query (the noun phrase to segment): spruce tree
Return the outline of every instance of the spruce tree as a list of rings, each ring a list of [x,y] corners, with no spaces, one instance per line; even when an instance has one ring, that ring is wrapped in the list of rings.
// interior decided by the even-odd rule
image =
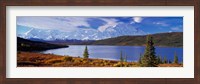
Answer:
[[[168,64],[171,64],[172,63],[171,60],[168,60]]]
[[[89,59],[89,52],[88,54],[87,44],[84,51],[83,57],[87,59],[88,57]]]
[[[174,56],[174,62],[172,63],[178,64],[178,57],[175,51]]]
[[[160,61],[159,62],[161,65],[163,62],[162,57],[160,55],[159,57]]]
[[[165,55],[163,62],[165,65],[167,62],[167,57]]]
[[[121,50],[120,57],[120,61],[123,62],[123,55]]]
[[[160,64],[161,62],[160,56],[157,56],[157,59],[156,64]]]
[[[124,57],[125,55],[124,59],[124,62],[127,62],[127,55],[125,53]]]
[[[156,58],[155,53],[155,49],[154,45],[153,38],[152,36],[148,35],[146,41],[146,47],[144,55],[142,58],[142,62],[141,60],[142,64],[142,66],[147,67],[155,67],[157,65],[156,62],[157,61]]]
[[[142,60],[142,54],[140,52],[140,56],[138,62],[139,64],[143,63],[141,62]]]

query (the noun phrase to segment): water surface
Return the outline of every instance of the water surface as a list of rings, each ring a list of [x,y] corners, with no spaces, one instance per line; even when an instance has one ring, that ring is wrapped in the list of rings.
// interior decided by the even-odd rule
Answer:
[[[122,51],[124,56],[125,54],[127,57],[127,61],[129,62],[136,61],[134,62],[138,61],[141,52],[143,54],[145,50],[145,47],[143,46],[117,46],[99,45],[88,45],[89,58],[97,58],[101,59],[116,60],[120,60],[120,52]],[[82,57],[85,47],[85,45],[70,45],[68,46],[70,47],[66,48],[53,49],[40,52],[43,53],[47,54],[49,53],[59,55],[67,55],[75,57]],[[156,49],[156,55],[158,55],[162,57],[163,59],[165,55],[169,60],[173,61],[174,57],[174,53],[176,52],[178,56],[179,60],[179,62],[182,62],[183,60],[183,48],[171,47],[155,47]]]

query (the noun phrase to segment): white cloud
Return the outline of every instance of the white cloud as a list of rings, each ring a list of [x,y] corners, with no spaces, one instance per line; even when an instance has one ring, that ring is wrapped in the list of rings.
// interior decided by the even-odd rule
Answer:
[[[153,22],[153,24],[158,25],[165,26],[165,27],[170,25],[164,22]]]
[[[106,29],[110,27],[114,27],[118,24],[116,19],[112,19],[100,18],[102,20],[106,22],[106,24],[98,27],[98,30],[102,32],[106,30]]]
[[[176,27],[172,27],[171,30],[176,31],[182,31],[182,26],[178,26]]]
[[[41,29],[54,29],[66,31],[72,31],[78,29],[78,26],[84,26],[89,27],[91,26],[87,23],[87,19],[89,18],[85,17],[56,17],[50,16],[52,17],[36,16],[18,16],[17,19],[17,25],[20,25],[30,27]]]
[[[134,22],[138,23],[142,22],[143,18],[141,17],[134,17],[132,18]]]
[[[171,30],[177,31],[182,30],[178,27],[175,27],[171,28]]]

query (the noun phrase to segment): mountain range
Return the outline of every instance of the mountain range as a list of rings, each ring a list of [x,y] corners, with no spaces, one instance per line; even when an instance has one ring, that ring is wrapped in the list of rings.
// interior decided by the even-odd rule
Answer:
[[[66,40],[46,41],[33,41],[25,39],[18,37],[17,40],[18,48],[21,50],[25,49],[25,50],[29,49],[33,50],[42,49],[39,47],[45,47],[41,50],[46,49],[53,48],[66,47],[66,45],[111,45],[134,46],[145,46],[146,38],[147,35],[141,35],[139,36],[122,36],[111,38],[110,38],[99,40]],[[177,47],[183,47],[183,33],[181,32],[173,32],[171,33],[162,33],[154,34],[152,35],[154,42],[155,46],[160,46]],[[27,46],[31,46],[32,47],[27,47]],[[57,45],[52,45],[55,44]],[[60,46],[57,46],[58,45]]]
[[[130,24],[125,23],[121,23],[115,26],[111,26],[107,28],[103,31],[99,31],[98,29],[84,28],[79,28],[79,29],[72,32],[65,31],[59,30],[55,30],[41,29],[33,28],[25,33],[21,34],[18,34],[17,36],[25,39],[36,40],[52,41],[57,40],[89,40],[100,40],[110,38],[121,36],[125,36],[130,35],[128,36],[141,35],[145,35],[147,34],[143,31],[137,28]]]

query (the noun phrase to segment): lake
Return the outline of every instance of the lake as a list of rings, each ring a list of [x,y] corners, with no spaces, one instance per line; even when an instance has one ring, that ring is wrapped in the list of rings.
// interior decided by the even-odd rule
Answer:
[[[120,60],[120,52],[122,51],[124,56],[124,53],[127,57],[127,61],[130,62],[137,62],[140,56],[140,53],[144,53],[145,49],[145,46],[117,46],[99,45],[88,45],[89,58],[95,58],[111,60]],[[63,55],[67,55],[75,57],[82,57],[85,47],[85,45],[69,45],[69,47],[67,48],[52,49],[40,52],[42,53],[49,54]],[[176,52],[178,56],[179,62],[182,62],[183,60],[183,48],[171,47],[155,47],[156,49],[156,55],[160,55],[163,59],[164,57],[165,56],[173,62],[174,57],[174,53]]]

